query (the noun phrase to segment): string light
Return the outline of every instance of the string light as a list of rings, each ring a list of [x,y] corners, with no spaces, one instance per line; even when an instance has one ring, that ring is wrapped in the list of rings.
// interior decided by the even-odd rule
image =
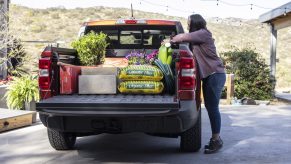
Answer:
[[[207,1],[216,1],[216,5],[219,6],[219,3],[230,6],[239,7],[241,7],[250,6],[250,10],[253,10],[254,8],[254,7],[267,10],[284,10],[284,16],[288,15],[287,14],[287,10],[291,11],[290,10],[290,9],[286,7],[284,8],[271,8],[262,6],[255,4],[237,4],[229,2],[222,0],[204,0]],[[157,7],[162,7],[166,8],[166,11],[169,11],[169,9],[180,12],[185,13],[192,14],[196,13],[194,11],[184,10],[180,9],[167,5],[160,4],[146,0],[140,0],[139,2],[140,6],[142,3],[151,5]],[[253,24],[249,24],[245,22],[243,22],[244,25],[254,26],[258,27],[265,28],[263,25]],[[217,24],[219,22],[223,23],[224,22],[217,17],[216,16],[216,20]],[[242,21],[240,19],[239,24],[241,27],[242,25]],[[181,1],[185,2],[184,0]]]
[[[161,7],[165,7],[167,12],[169,9],[180,12],[184,13],[188,13],[189,14],[194,12],[192,11],[179,9],[166,5],[164,5],[152,2],[145,0],[140,0],[143,2],[150,5],[154,6],[158,7],[156,6]]]

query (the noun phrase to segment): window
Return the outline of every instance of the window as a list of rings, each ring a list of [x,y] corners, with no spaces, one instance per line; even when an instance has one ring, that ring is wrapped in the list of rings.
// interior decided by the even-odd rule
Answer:
[[[162,41],[169,38],[173,35],[177,35],[177,27],[172,25],[163,25],[159,26],[155,25],[118,25],[119,26],[115,25],[111,26],[87,26],[85,31],[85,35],[91,31],[97,32],[97,33],[102,31],[104,33],[108,36],[107,40],[110,45],[106,48],[109,49],[122,49],[126,50],[133,49],[158,49],[160,46]]]
[[[120,44],[141,44],[142,40],[142,35],[141,31],[121,31],[120,34]]]
[[[169,39],[170,37],[175,35],[176,34],[175,31],[169,30],[144,30],[143,33],[144,35],[144,39],[148,41],[148,44],[146,45],[150,45],[155,47],[160,46],[162,41],[165,39]]]

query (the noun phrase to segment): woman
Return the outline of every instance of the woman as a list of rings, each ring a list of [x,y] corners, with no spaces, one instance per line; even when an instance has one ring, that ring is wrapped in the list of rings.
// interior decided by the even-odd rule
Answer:
[[[189,33],[179,34],[173,37],[170,42],[174,43],[189,42],[191,46],[190,46],[198,64],[200,72],[200,76],[203,82],[203,89],[204,101],[209,117],[211,125],[212,132],[212,136],[208,144],[209,145],[205,145],[205,154],[215,153],[224,145],[220,137],[221,122],[221,118],[219,110],[219,102],[222,90],[224,86],[226,78],[225,71],[224,67],[220,58],[218,57],[212,34],[206,27],[206,22],[202,16],[198,14],[195,14],[188,17],[188,27]]]

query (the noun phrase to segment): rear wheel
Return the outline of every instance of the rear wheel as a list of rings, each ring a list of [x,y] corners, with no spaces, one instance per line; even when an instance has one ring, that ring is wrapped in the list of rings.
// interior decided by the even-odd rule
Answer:
[[[199,150],[201,147],[201,111],[199,111],[198,119],[195,125],[191,128],[187,130],[181,134],[180,149],[185,152],[194,152],[199,151]]]
[[[73,148],[75,144],[76,140],[76,136],[74,134],[62,132],[55,130],[51,129],[47,128],[48,136],[50,144],[54,149],[59,150],[69,150]]]

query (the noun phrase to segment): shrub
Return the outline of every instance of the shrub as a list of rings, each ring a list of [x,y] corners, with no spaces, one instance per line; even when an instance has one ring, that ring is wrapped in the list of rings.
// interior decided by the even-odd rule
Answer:
[[[23,76],[25,77],[16,78],[18,77],[14,78],[14,79],[8,87],[8,90],[5,95],[7,104],[10,109],[24,109],[24,106],[25,102],[38,101],[39,101],[40,97],[39,95],[38,82],[37,78],[35,78],[31,76]]]
[[[76,49],[78,53],[78,56],[82,65],[91,66],[101,64],[103,64],[105,60],[105,51],[108,44],[106,41],[107,35],[101,32],[98,34],[97,34],[93,32],[88,33],[90,34],[85,35],[72,43],[72,47]]]
[[[270,76],[270,71],[267,64],[265,62],[260,56],[260,55],[253,50],[254,49],[246,48],[240,50],[236,48],[234,50],[222,53],[222,57],[226,65],[227,73],[233,73],[235,76],[234,83],[235,81],[235,96],[238,98],[248,97],[250,98],[262,100],[265,99],[272,99],[272,93],[273,89]]]

